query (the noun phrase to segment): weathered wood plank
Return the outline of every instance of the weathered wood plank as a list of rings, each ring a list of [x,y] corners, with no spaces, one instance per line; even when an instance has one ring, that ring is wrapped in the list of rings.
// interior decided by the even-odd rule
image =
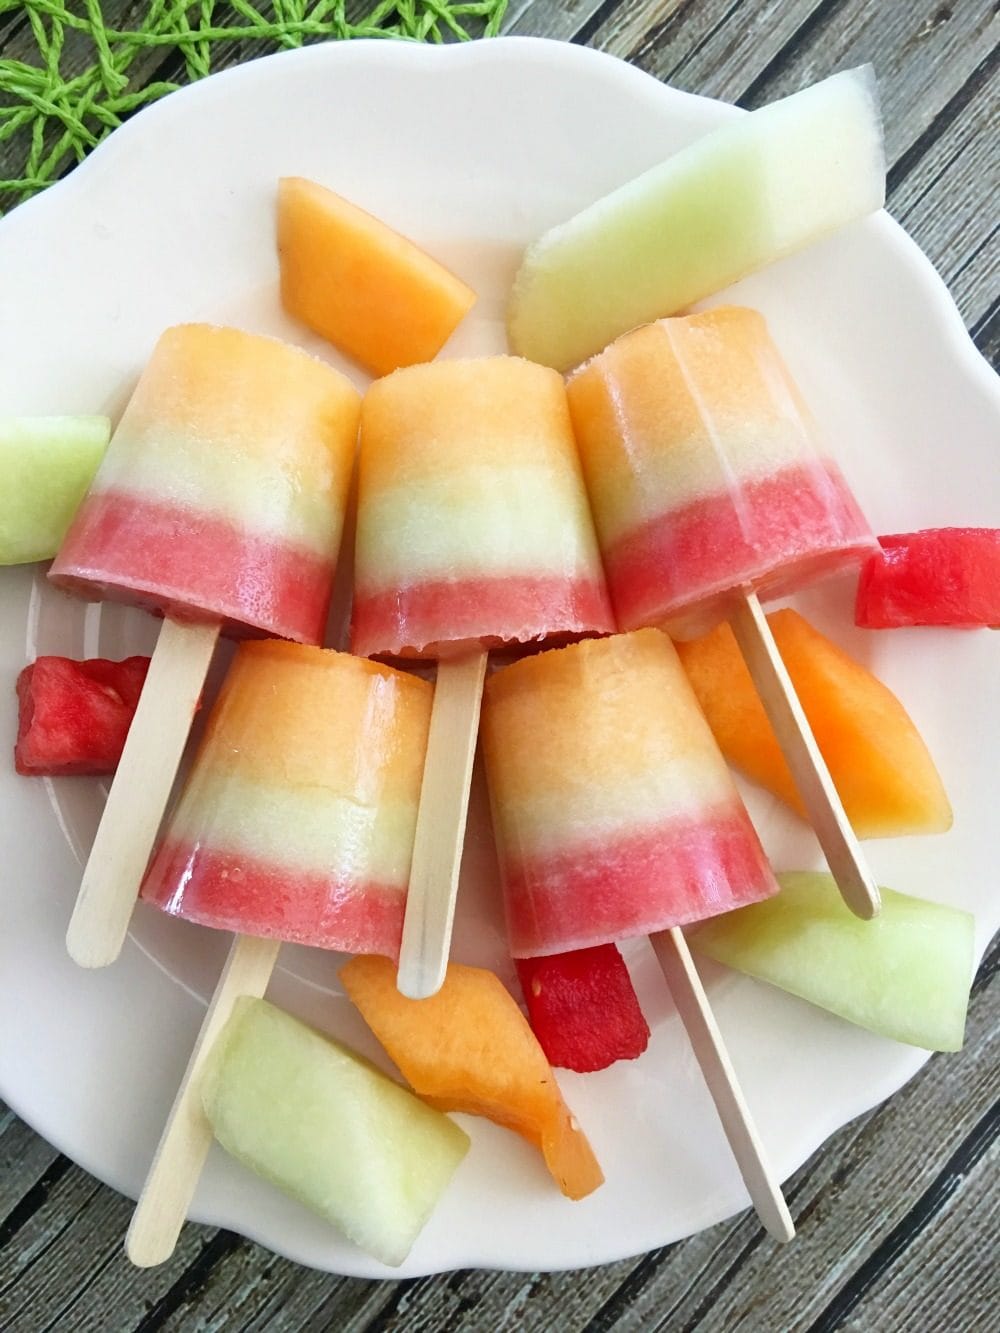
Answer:
[[[32,1131],[1,1103],[3,1109],[0,1118],[0,1238],[4,1235],[4,1222],[27,1193],[35,1186],[58,1159],[60,1154]]]
[[[995,1188],[1000,1161],[1000,1138],[994,1136],[991,1146],[961,1175],[951,1176],[942,1183],[942,1189],[955,1187],[931,1226],[924,1227],[916,1236],[902,1234],[871,1269],[871,1286],[865,1289],[862,1317],[857,1306],[840,1303],[826,1311],[819,1328],[954,1329],[956,1312],[961,1312],[964,1330],[986,1330],[995,1324],[1000,1303],[1000,1278],[996,1262],[1000,1247],[1000,1192]]]
[[[505,16],[503,31],[505,35],[536,36],[560,40],[585,41],[592,27],[599,26],[602,16],[616,7],[607,0],[514,0]]]
[[[968,326],[974,325],[988,309],[996,294],[998,265],[1000,258],[996,209],[987,203],[1000,192],[1000,177],[994,133],[989,132],[1000,122],[1000,85],[995,78],[979,86],[959,117],[952,122],[889,193],[888,208],[935,264],[952,293]]]
[[[0,1327],[7,1333],[37,1333],[48,1327],[72,1327],[75,1333],[95,1333],[108,1327],[108,1310],[116,1310],[120,1328],[133,1327],[145,1314],[148,1306],[188,1268],[205,1242],[195,1229],[184,1237],[170,1263],[150,1273],[139,1273],[126,1260],[121,1247],[132,1208],[131,1202],[102,1185],[55,1153],[55,1162],[35,1180],[16,1206],[0,1216],[19,1224],[2,1252],[0,1271]],[[30,1135],[35,1144],[48,1148],[39,1137]],[[25,1140],[31,1133],[21,1126]]]

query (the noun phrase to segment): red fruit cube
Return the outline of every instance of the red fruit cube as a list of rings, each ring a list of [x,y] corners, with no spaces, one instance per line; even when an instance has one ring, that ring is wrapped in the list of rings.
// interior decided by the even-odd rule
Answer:
[[[117,766],[151,659],[137,655],[119,662],[102,659],[80,661],[45,655],[24,669],[18,677],[19,723],[14,753],[16,771],[23,775],[93,775],[112,774]]]
[[[596,1072],[619,1060],[637,1058],[646,1048],[650,1034],[622,956],[613,943],[544,957],[514,960],[527,1004],[530,1024],[551,1065],[580,1072]]]
[[[883,551],[869,558],[860,573],[855,613],[855,624],[869,628],[886,628],[921,625],[979,627],[1000,625],[1000,530],[984,528],[940,528],[878,537]]]

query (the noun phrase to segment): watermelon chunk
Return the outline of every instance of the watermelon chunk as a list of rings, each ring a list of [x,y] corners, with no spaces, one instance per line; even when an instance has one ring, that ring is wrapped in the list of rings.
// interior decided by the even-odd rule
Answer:
[[[855,623],[864,628],[888,628],[918,626],[1000,627],[1000,529],[978,528],[940,528],[878,537],[882,550],[869,558],[862,568],[857,591]]]
[[[637,1058],[647,1047],[651,1032],[640,1008],[625,962],[614,943],[549,956],[515,960],[533,1031],[551,1065],[583,1073],[599,1071],[620,1060]]]
[[[96,775],[115,773],[151,660],[144,656],[134,656],[118,662],[100,658],[78,661],[56,656],[43,656],[22,670],[18,678],[19,723],[14,755],[16,772],[27,776]]]
[[[688,935],[692,949],[737,970],[770,983],[873,1032],[929,1050],[955,1051],[961,1048],[974,964],[974,918],[962,910],[881,888],[882,912],[872,921],[860,921],[843,902],[832,876],[822,872],[785,872],[778,875],[781,894],[701,924]]]

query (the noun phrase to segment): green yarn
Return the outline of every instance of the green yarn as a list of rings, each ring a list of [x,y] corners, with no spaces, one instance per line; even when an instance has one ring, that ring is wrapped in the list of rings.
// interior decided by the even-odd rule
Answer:
[[[13,163],[14,178],[0,180],[0,212],[40,191],[62,175],[134,111],[185,84],[209,75],[220,49],[238,43],[241,60],[317,40],[375,37],[437,42],[497,35],[508,0],[382,0],[370,9],[371,0],[274,0],[268,4],[237,0],[150,0],[144,4],[114,4],[127,21],[142,18],[134,28],[111,25],[99,0],[0,0],[0,26],[23,39],[17,15],[26,20],[36,50],[30,61],[0,58],[0,163]],[[166,66],[170,79],[154,78]]]

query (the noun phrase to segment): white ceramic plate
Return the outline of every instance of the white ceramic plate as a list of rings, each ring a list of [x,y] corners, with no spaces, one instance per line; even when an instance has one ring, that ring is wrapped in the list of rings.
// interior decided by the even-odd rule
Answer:
[[[441,50],[389,42],[318,46],[247,64],[170,97],[117,132],[72,177],[0,222],[0,413],[118,412],[159,331],[173,322],[200,318],[291,338],[334,360],[331,350],[288,321],[279,309],[272,220],[276,176],[299,173],[327,183],[428,246],[482,294],[449,351],[500,351],[505,294],[521,248],[530,237],[738,112],[670,89],[614,59],[572,45],[507,39]],[[62,950],[65,925],[104,794],[96,780],[18,780],[6,759],[0,765],[0,1093],[39,1132],[104,1182],[136,1196],[229,941],[140,906],[120,962],[93,975],[74,968]],[[237,1230],[298,1261],[347,1275],[410,1275],[463,1266],[556,1270],[618,1259],[686,1236],[744,1208],[748,1202],[648,946],[632,946],[628,956],[654,1038],[640,1061],[560,1080],[606,1171],[607,1186],[577,1205],[560,1197],[531,1148],[495,1126],[463,1117],[475,1145],[403,1269],[385,1269],[220,1153],[211,1156],[192,1215]],[[877,531],[994,522],[998,386],[967,338],[957,311],[929,263],[887,216],[877,216],[739,286],[738,299],[761,308],[828,432]],[[851,626],[851,579],[801,598],[799,604],[898,691],[929,742],[955,804],[956,826],[949,836],[868,844],[879,881],[975,911],[981,952],[996,925],[994,781],[1000,742],[995,696],[1000,638],[985,632],[859,632]],[[769,1152],[785,1178],[837,1127],[901,1087],[927,1056],[868,1034],[760,984],[706,968],[713,1000]],[[48,588],[41,567],[0,571],[0,751],[9,756],[16,726],[11,691],[16,672],[39,653],[120,656],[151,647],[154,623],[138,611],[84,606]],[[270,995],[280,1004],[386,1062],[336,985],[337,957],[286,947]],[[456,953],[510,975],[504,951],[484,794],[477,775]],[[750,809],[779,868],[820,864],[811,833],[756,791]]]

